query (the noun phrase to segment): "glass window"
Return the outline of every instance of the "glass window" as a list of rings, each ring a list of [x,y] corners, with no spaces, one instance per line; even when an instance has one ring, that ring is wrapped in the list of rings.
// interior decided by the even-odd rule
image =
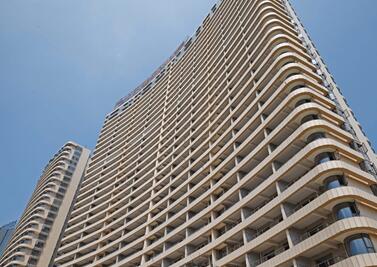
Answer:
[[[291,90],[291,92],[292,92],[299,89],[304,88],[305,88],[305,85],[298,85],[294,86]]]
[[[326,137],[324,133],[322,132],[316,132],[318,133],[314,133],[308,136],[307,141],[309,143],[313,142],[314,141],[319,139],[324,138]]]
[[[318,154],[315,158],[315,164],[317,165],[333,160],[335,160],[335,155],[333,153],[329,152],[326,152]]]
[[[348,255],[351,256],[368,253],[375,253],[375,250],[373,245],[368,235],[366,234],[357,234],[359,235],[354,235],[346,239],[346,246]]]
[[[301,124],[303,124],[309,121],[318,119],[318,116],[314,114],[311,114],[306,116],[301,120]]]
[[[302,99],[298,101],[297,102],[295,105],[295,107],[297,107],[304,104],[309,103],[312,101],[309,99]]]
[[[339,187],[346,185],[346,184],[345,180],[343,176],[338,176],[338,175],[336,176],[331,176],[326,179],[325,180],[324,182],[326,190],[328,190]]]
[[[356,203],[349,202],[345,202],[347,203],[342,203],[337,205],[333,208],[334,214],[337,220],[340,220],[346,218],[354,217],[359,215],[359,213],[355,204]]]
[[[377,184],[374,184],[370,186],[371,189],[374,195],[377,196]]]
[[[286,79],[287,79],[293,76],[298,75],[300,74],[298,73],[289,73],[291,74],[287,75]]]

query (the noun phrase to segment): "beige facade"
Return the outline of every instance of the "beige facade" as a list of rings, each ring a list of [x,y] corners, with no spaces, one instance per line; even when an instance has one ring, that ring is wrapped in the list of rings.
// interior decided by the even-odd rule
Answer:
[[[5,250],[0,260],[0,266],[5,267],[13,267],[24,266],[31,267],[35,266],[42,267],[52,266],[54,257],[66,220],[79,185],[89,157],[89,150],[82,147],[72,142],[68,142],[59,150],[49,162],[45,168],[27,205],[23,214],[19,220],[14,233]]]
[[[375,169],[376,157],[370,145],[288,2],[281,0],[224,0],[214,6],[194,35],[189,39],[148,79],[130,95],[118,102],[114,110],[106,118],[67,225],[55,262],[60,267],[104,266],[288,266],[377,266],[377,194]]]

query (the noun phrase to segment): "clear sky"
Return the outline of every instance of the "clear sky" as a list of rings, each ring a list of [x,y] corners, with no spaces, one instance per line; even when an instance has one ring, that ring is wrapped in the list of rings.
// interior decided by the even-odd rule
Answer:
[[[216,1],[212,0],[84,0],[80,1],[72,0],[59,1],[43,0],[1,0],[0,6],[0,117],[2,124],[0,135],[0,226],[19,217],[31,194],[42,169],[53,154],[69,139],[93,149],[105,115],[111,111],[115,102],[145,79],[173,52],[180,42],[193,33]],[[292,0],[293,4],[359,120],[373,143],[377,145],[377,107],[376,103],[377,39],[377,0]]]

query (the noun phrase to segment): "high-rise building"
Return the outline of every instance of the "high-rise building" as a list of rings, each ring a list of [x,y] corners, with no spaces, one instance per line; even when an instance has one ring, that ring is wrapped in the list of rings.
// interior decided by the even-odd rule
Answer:
[[[72,210],[55,262],[56,266],[149,266],[158,267],[175,266],[377,266],[377,214],[376,157],[369,142],[289,3],[285,0],[224,0],[216,4],[192,37],[185,41],[169,59],[149,78],[129,95],[118,102],[105,121]]]
[[[13,234],[6,247],[3,254],[0,258],[0,267],[7,267],[26,266],[29,267],[45,267],[52,266],[54,256],[63,231],[65,226],[67,216],[70,210],[89,157],[89,150],[73,142],[67,142],[54,156],[47,164],[23,213],[17,224]]]
[[[0,227],[0,256],[1,256],[11,237],[14,231],[16,225],[16,221],[14,221]]]

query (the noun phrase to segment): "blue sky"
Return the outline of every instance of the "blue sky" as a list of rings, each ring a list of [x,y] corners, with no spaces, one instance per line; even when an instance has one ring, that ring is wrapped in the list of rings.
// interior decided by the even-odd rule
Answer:
[[[180,42],[193,33],[215,2],[199,0],[127,0],[56,1],[44,0],[1,0],[0,6],[0,117],[2,124],[0,135],[0,143],[2,150],[0,154],[0,225],[18,218],[26,204],[43,167],[60,146],[69,139],[93,149],[104,117],[112,108],[116,101],[144,80],[173,52]],[[374,144],[377,140],[377,92],[374,87],[376,83],[377,57],[376,45],[377,1],[373,0],[348,1],[342,0],[292,0],[297,11],[366,132]]]

